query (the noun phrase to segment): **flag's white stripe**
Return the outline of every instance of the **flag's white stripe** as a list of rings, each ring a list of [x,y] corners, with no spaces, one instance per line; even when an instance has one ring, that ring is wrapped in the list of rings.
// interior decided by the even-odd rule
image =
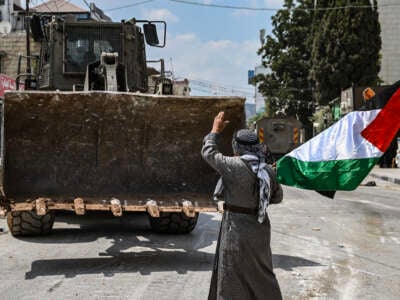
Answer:
[[[380,157],[383,153],[367,140],[361,136],[361,131],[367,127],[375,118],[381,109],[367,111],[357,111],[349,113],[333,125],[291,152],[287,155],[303,161],[326,161],[352,159],[373,158]]]

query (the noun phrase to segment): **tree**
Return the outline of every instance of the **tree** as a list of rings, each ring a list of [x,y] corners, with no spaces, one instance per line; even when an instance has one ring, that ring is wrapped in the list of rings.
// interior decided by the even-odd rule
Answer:
[[[285,0],[284,5],[284,9],[279,10],[272,18],[272,23],[273,27],[272,34],[267,36],[264,44],[258,52],[262,57],[263,61],[263,65],[270,69],[270,74],[258,76],[256,80],[260,83],[259,90],[265,96],[267,109],[269,115],[273,115],[282,114],[286,116],[295,116],[305,124],[310,123],[309,119],[313,111],[312,106],[312,87],[309,78],[311,51],[309,36],[313,17],[311,10],[292,10],[296,8],[304,9],[313,7],[314,0],[301,0],[297,1],[289,0]]]
[[[314,98],[321,104],[326,104],[335,98],[340,96],[340,91],[352,85],[377,85],[379,80],[378,75],[380,67],[379,56],[379,52],[381,47],[380,28],[377,9],[377,1],[373,0],[372,7],[369,0],[330,0],[325,3],[318,1],[318,6],[324,5],[332,8],[342,6],[351,6],[344,9],[336,9],[325,11],[322,17],[318,20],[319,24],[313,24],[320,29],[316,30],[312,46],[311,61],[311,68],[310,77],[315,84]],[[362,8],[356,6],[371,6],[371,8]]]

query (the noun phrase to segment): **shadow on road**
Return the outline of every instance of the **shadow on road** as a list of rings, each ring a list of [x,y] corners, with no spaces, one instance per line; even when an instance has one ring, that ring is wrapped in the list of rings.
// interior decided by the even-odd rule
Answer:
[[[274,254],[272,256],[274,269],[280,268],[286,271],[293,271],[294,268],[299,267],[310,267],[321,266],[321,264],[314,262],[310,260],[299,257],[293,256]]]
[[[104,276],[112,276],[117,273],[129,273],[138,272],[142,275],[149,275],[154,272],[175,271],[180,274],[184,274],[190,271],[207,271],[211,270],[214,255],[209,253],[194,251],[189,252],[177,251],[145,251],[137,253],[124,253],[111,257],[84,258],[80,259],[65,259],[37,260],[32,263],[31,270],[25,274],[25,279],[32,279],[39,276],[64,275],[67,277],[73,277],[83,274],[104,274]]]
[[[66,277],[73,277],[84,274],[102,274],[106,276],[113,276],[118,273],[132,273],[137,272],[143,275],[149,275],[154,272],[175,271],[180,274],[184,274],[190,271],[211,271],[213,263],[214,255],[200,250],[211,245],[217,240],[218,235],[219,221],[211,214],[201,214],[196,229],[189,235],[168,235],[156,234],[151,231],[145,214],[123,218],[105,217],[99,218],[99,214],[83,218],[66,214],[58,216],[56,220],[70,224],[78,223],[81,228],[56,228],[52,234],[46,237],[24,238],[24,241],[49,244],[91,243],[101,238],[109,239],[112,243],[106,250],[98,252],[98,257],[86,258],[68,258],[36,260],[32,262],[30,271],[25,274],[25,279],[32,279],[42,276],[64,275]],[[273,255],[274,267],[286,270],[291,270],[296,267],[303,266],[313,267],[320,264],[298,257],[282,255]],[[105,244],[99,243],[100,247]]]
[[[111,257],[86,258],[74,259],[62,259],[40,260],[34,261],[31,266],[31,270],[25,274],[25,279],[33,279],[37,277],[44,276],[64,275],[65,277],[69,278],[84,274],[102,274],[105,276],[113,276],[117,273],[129,273],[138,272],[142,275],[149,275],[154,272],[176,271],[179,274],[185,274],[189,271],[211,271],[214,255],[209,253],[194,251],[187,252],[175,251],[145,251],[138,253],[124,253]],[[276,269],[280,268],[290,272],[297,267],[309,267],[320,266],[320,264],[309,260],[298,257],[283,255],[273,255],[274,267]]]

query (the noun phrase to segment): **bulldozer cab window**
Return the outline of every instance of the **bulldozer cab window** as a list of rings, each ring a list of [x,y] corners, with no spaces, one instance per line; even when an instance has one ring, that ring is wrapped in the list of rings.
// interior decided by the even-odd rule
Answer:
[[[87,60],[90,54],[89,41],[87,40],[76,40],[72,41],[68,41],[66,49],[67,58],[68,72],[85,72]]]
[[[85,73],[87,65],[100,59],[101,52],[118,52],[120,57],[121,53],[120,28],[109,28],[87,27],[80,28],[76,27],[72,27],[71,29],[67,26],[66,28],[65,49],[64,72],[69,73]]]
[[[105,40],[95,40],[91,41],[87,40],[77,40],[73,41],[67,41],[67,50],[68,72],[85,72],[87,64],[92,63],[100,59],[101,52],[114,52],[113,48],[110,42]]]
[[[102,52],[107,52],[109,53],[114,52],[113,48],[109,41],[103,40],[95,40],[94,43],[93,47],[94,53],[97,59],[99,59]]]

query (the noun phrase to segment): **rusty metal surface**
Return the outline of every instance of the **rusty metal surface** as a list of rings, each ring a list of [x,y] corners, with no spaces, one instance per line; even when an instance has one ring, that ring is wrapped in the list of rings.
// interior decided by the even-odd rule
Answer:
[[[76,199],[58,197],[50,199],[50,198],[27,199],[23,198],[11,199],[10,205],[11,211],[20,211],[33,210],[45,212],[59,210],[75,211],[76,215],[83,215],[88,211],[92,210],[105,211],[110,211],[116,216],[121,216],[123,212],[147,212],[154,217],[159,217],[159,212],[182,212],[189,216],[193,215],[197,212],[214,212],[218,211],[217,204],[209,197],[211,195],[186,193],[180,193],[178,194],[168,194],[160,195],[144,194],[132,196],[124,195],[120,195],[118,198],[114,197],[108,198],[102,197],[74,198]]]
[[[200,152],[203,137],[209,132],[213,118],[217,112],[223,110],[231,122],[225,133],[224,143],[220,147],[226,154],[230,154],[230,138],[235,130],[244,126],[244,99],[223,97],[196,97],[156,96],[127,93],[93,92],[12,92],[5,95],[5,161],[4,188],[6,196],[21,201],[28,198],[35,199],[42,197],[62,197],[66,198],[115,196],[121,194],[132,196],[139,193],[150,193],[154,195],[171,195],[175,193],[185,192],[210,194],[216,181],[217,174],[203,162]]]

